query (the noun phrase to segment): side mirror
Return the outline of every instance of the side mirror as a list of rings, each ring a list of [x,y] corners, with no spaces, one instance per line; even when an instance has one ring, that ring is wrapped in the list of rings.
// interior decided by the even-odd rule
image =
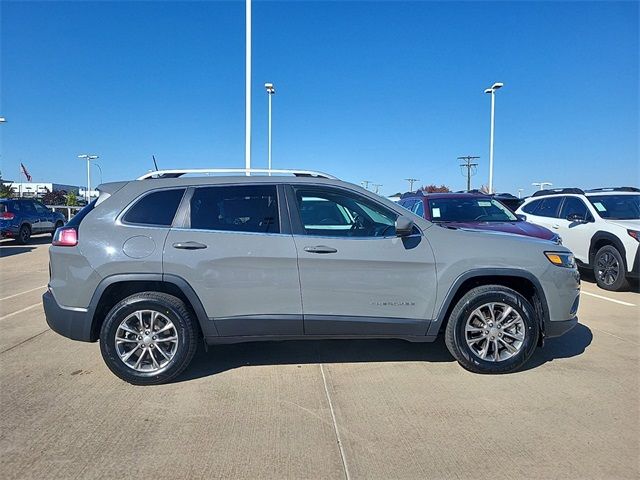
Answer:
[[[395,226],[395,230],[398,237],[408,236],[413,232],[414,222],[408,216],[401,215],[396,219]]]
[[[570,222],[583,223],[587,223],[587,221],[584,217],[579,214],[574,214],[576,213],[568,215],[566,219]]]
[[[516,214],[516,217],[521,221],[526,221],[526,216],[522,214]]]

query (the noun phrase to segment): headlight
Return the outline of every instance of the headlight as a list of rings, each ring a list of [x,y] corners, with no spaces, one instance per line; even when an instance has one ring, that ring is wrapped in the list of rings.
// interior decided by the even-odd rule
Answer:
[[[552,238],[549,240],[558,245],[562,245],[562,239],[560,235],[556,234],[554,234]]]
[[[634,230],[627,230],[628,234],[632,237],[638,241],[640,241],[640,231]]]
[[[562,252],[544,252],[549,261],[555,265],[562,267],[570,268],[574,268],[576,264],[575,263],[574,255],[570,253]]]

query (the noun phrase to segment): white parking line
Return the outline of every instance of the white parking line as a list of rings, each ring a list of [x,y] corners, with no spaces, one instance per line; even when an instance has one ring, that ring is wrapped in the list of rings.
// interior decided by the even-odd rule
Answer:
[[[22,309],[12,313],[0,317],[0,321],[14,316],[42,305],[42,302],[37,302],[39,303],[34,304]]]
[[[4,301],[21,295],[31,292],[41,289],[46,288],[46,285],[44,285],[29,290],[18,293],[2,298],[0,298],[0,301]]]
[[[582,290],[582,292],[581,293],[585,295],[590,296],[615,303],[627,306],[635,307],[636,305],[631,303],[622,301],[599,295]]]

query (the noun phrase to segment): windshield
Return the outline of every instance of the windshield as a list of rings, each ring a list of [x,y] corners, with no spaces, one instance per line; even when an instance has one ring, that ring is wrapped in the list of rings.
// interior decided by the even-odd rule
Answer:
[[[587,197],[598,213],[602,218],[618,220],[635,220],[640,219],[640,195],[599,195],[597,196],[589,196]]]
[[[488,198],[475,198],[468,197],[464,198],[437,198],[429,199],[429,207],[431,215],[432,222],[505,222],[518,221],[518,218],[506,207],[496,200]]]

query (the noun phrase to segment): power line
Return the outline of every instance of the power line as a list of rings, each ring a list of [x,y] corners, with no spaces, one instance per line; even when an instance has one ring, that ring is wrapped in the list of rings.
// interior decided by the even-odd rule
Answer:
[[[409,183],[409,192],[413,192],[413,184],[418,181],[419,181],[419,179],[413,178],[407,178],[403,180],[410,182]]]
[[[478,164],[473,162],[473,160],[477,160],[481,157],[477,156],[462,156],[456,158],[459,160],[464,162],[459,165],[464,176],[465,174],[464,169],[466,169],[467,185],[467,189],[466,187],[467,192],[471,190],[471,176],[475,175]]]

